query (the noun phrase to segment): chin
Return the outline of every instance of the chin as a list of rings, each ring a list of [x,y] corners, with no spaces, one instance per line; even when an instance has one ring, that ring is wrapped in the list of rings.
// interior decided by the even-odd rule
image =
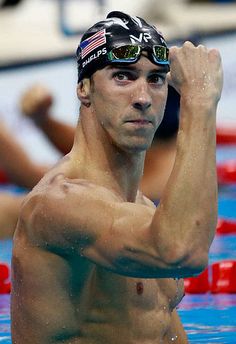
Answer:
[[[123,144],[120,144],[119,147],[122,150],[128,153],[140,153],[144,152],[150,147],[151,143],[151,142],[144,141],[146,142],[140,142],[140,139],[139,142],[131,142]]]

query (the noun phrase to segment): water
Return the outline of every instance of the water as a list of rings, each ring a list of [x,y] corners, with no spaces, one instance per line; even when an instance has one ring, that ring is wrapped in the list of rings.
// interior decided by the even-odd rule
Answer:
[[[190,343],[198,343],[211,344],[215,343],[228,344],[236,344],[236,294],[220,294],[214,295],[207,293],[209,294],[195,295],[186,295],[181,304],[179,311],[180,316],[188,336]]]
[[[9,309],[10,301],[10,296],[8,295],[0,295],[0,343],[3,344],[11,344],[10,331],[10,317],[9,313],[10,313]]]

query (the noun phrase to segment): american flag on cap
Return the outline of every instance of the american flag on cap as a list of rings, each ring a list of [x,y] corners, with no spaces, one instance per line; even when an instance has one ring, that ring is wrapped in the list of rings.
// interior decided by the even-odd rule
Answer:
[[[106,43],[105,29],[99,31],[90,37],[81,42],[80,46],[82,59],[92,51],[102,45]]]

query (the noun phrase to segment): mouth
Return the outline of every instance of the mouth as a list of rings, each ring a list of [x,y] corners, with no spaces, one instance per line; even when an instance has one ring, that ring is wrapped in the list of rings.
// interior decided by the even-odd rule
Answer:
[[[132,119],[134,120],[129,120],[125,121],[125,123],[135,126],[145,127],[148,126],[153,126],[153,122],[151,120],[145,119]]]

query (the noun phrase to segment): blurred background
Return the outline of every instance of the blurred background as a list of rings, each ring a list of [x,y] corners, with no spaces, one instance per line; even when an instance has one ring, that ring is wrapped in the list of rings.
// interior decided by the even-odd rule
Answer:
[[[55,99],[52,111],[53,116],[67,123],[75,125],[78,117],[79,105],[76,95],[76,81],[77,83],[75,52],[83,31],[95,22],[105,17],[110,10],[122,10],[134,15],[140,15],[157,26],[163,33],[170,45],[175,44],[179,45],[185,40],[192,40],[195,44],[202,43],[210,47],[218,48],[222,55],[225,79],[224,88],[217,115],[218,126],[222,124],[228,126],[236,125],[236,104],[235,100],[236,88],[236,1],[156,0],[141,0],[137,1],[115,0],[0,0],[0,118],[9,128],[28,155],[34,160],[41,163],[55,163],[60,155],[31,121],[27,118],[22,116],[19,105],[21,94],[34,83],[42,83],[50,89]]]

